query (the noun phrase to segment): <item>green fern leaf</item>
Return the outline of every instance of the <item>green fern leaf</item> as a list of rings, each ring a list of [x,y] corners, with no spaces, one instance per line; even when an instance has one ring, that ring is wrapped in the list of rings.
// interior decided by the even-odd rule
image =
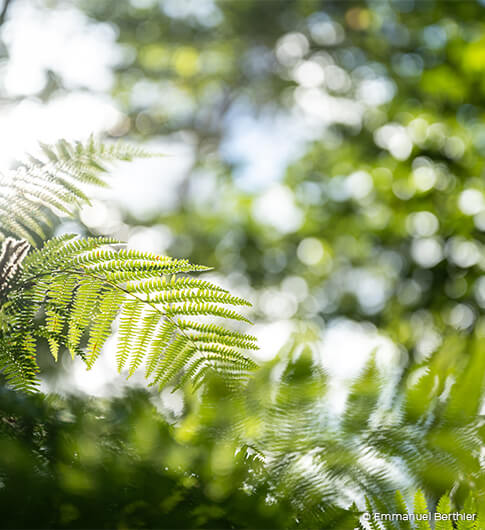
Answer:
[[[118,369],[120,372],[127,361],[132,347],[133,335],[133,331],[142,314],[143,309],[143,305],[140,300],[134,299],[136,300],[129,300],[124,304],[121,315],[120,320],[117,355],[117,361]]]
[[[107,146],[90,138],[86,143],[77,142],[72,143],[62,140],[54,145],[40,144],[44,158],[38,159],[31,157],[16,170],[0,177],[0,237],[11,236],[28,240],[31,244],[36,245],[47,236],[45,228],[51,225],[54,217],[60,215],[72,215],[76,208],[84,204],[89,204],[89,199],[84,187],[89,186],[105,187],[107,183],[106,165],[121,160],[131,160],[136,157],[154,156],[140,149],[120,144]]]
[[[90,337],[87,348],[87,353],[86,364],[91,369],[101,352],[102,348],[110,334],[112,324],[119,310],[125,293],[115,290],[109,290],[103,297],[99,305],[99,309],[93,321],[92,327],[90,331]]]
[[[42,247],[22,256],[22,270],[12,269],[12,286],[4,289],[0,362],[0,369],[15,387],[29,388],[35,386],[37,367],[35,356],[38,341],[46,341],[55,360],[66,349],[74,356],[81,355],[89,369],[93,366],[112,331],[113,324],[119,313],[117,360],[119,371],[128,366],[129,377],[145,363],[145,373],[152,383],[160,385],[182,378],[185,370],[201,384],[209,371],[223,373],[234,382],[243,380],[256,364],[241,351],[257,349],[254,337],[218,325],[199,322],[201,316],[249,322],[246,317],[232,309],[249,303],[212,283],[187,274],[210,269],[184,260],[128,249],[121,243],[110,238],[78,238],[70,234],[48,240]],[[41,145],[42,157],[31,158],[15,171],[0,178],[0,238],[10,235],[24,238],[35,246],[44,238],[56,215],[72,215],[74,209],[89,202],[87,186],[106,186],[108,165],[113,162],[151,155],[139,149],[120,144],[106,145],[91,139],[84,143],[61,140],[54,145]]]
[[[396,509],[396,513],[404,515],[409,515],[408,509],[404,498],[401,492],[397,491],[395,495]],[[403,519],[400,523],[400,528],[403,530],[412,530],[412,527],[409,521]]]
[[[151,378],[150,383],[162,386],[176,379],[181,380],[185,370],[200,385],[211,372],[221,373],[235,384],[245,381],[256,365],[243,351],[256,349],[255,338],[215,324],[201,324],[197,319],[208,316],[250,322],[230,307],[249,303],[208,282],[185,276],[179,278],[173,274],[207,270],[187,261],[120,248],[119,242],[106,238],[79,239],[66,235],[49,241],[43,248],[34,251],[23,260],[23,268],[16,285],[9,293],[10,309],[7,316],[14,322],[14,327],[34,338],[28,343],[30,356],[35,339],[46,339],[56,360],[63,349],[69,349],[72,356],[81,355],[89,368],[93,366],[112,331],[113,322],[120,313],[116,359],[120,371],[128,364],[128,378],[144,364],[146,377]],[[195,322],[187,320],[179,321],[179,315],[195,317]],[[146,279],[138,283],[138,271],[143,271]],[[83,350],[84,337],[88,343]],[[38,319],[39,311],[44,317]],[[20,343],[20,333],[16,340]]]
[[[436,510],[437,513],[442,514],[450,514],[451,510],[451,504],[450,499],[448,495],[443,495],[439,501]],[[449,520],[444,520],[438,519],[435,524],[435,530],[453,530],[453,523]]]
[[[414,511],[416,515],[428,515],[429,511],[427,505],[426,500],[422,492],[418,490],[415,495],[414,500]],[[422,520],[418,519],[416,522],[416,528],[420,530],[431,530],[431,527],[427,520]]]
[[[140,321],[141,329],[137,334],[136,340],[131,355],[131,361],[129,371],[129,378],[133,375],[138,367],[140,366],[147,352],[147,348],[151,340],[160,319],[159,313],[155,310],[149,307],[145,312]]]

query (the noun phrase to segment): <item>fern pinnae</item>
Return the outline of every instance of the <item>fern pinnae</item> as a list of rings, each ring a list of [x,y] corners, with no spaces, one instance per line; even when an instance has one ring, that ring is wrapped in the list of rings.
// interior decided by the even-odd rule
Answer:
[[[483,518],[483,509],[477,511],[477,503],[473,495],[469,494],[468,498],[466,500],[463,508],[460,513],[463,515],[470,514],[476,514],[475,520],[471,521],[466,519],[466,517],[458,520],[457,523],[457,530],[481,530],[483,527],[485,522]]]
[[[48,262],[51,255],[56,252],[66,243],[73,240],[76,237],[75,234],[64,234],[46,242],[41,249],[36,248],[26,257],[24,264],[25,272],[30,268],[34,270],[36,267],[44,265]],[[42,270],[45,271],[46,267]]]
[[[43,179],[34,180],[31,176],[24,179],[20,177],[16,178],[15,186],[27,196],[30,201],[42,204],[50,204],[55,213],[59,213],[67,215],[72,215],[72,206],[77,202],[73,196],[60,186],[55,178],[51,178],[47,175],[43,175]],[[46,222],[48,216],[44,214],[40,218]],[[28,186],[29,191],[26,195],[23,188]],[[79,197],[87,202],[87,197]],[[47,188],[46,184],[46,180],[49,185]],[[31,203],[28,205],[31,207]]]
[[[428,513],[428,508],[425,497],[422,491],[418,490],[414,497],[414,509],[416,514],[424,514]],[[419,519],[416,523],[416,528],[420,530],[432,530],[428,522]]]
[[[87,194],[83,192],[81,188],[65,178],[57,175],[52,175],[59,187],[59,199],[66,203],[69,212],[72,214],[72,206],[77,207],[84,204],[90,206],[91,202]],[[69,210],[69,204],[71,207]]]
[[[72,356],[74,357],[76,350],[80,343],[83,332],[88,326],[94,313],[103,283],[100,279],[94,278],[88,278],[81,276],[74,296],[74,300],[70,315],[68,329],[68,340],[67,344]]]
[[[245,339],[244,336],[238,336],[222,335],[225,345],[238,347],[247,350],[259,350],[258,346],[253,342]],[[198,343],[203,342],[210,344],[218,344],[221,340],[221,335],[214,333],[203,333],[195,334],[189,333],[189,335],[192,339],[197,341]]]
[[[436,512],[442,514],[450,514],[451,510],[451,503],[449,495],[443,495],[440,499],[438,503],[436,508]],[[453,523],[449,520],[445,520],[441,519],[435,522],[435,530],[453,530]]]
[[[196,390],[201,387],[210,374],[215,374],[220,373],[220,369],[224,367],[225,383],[228,388],[237,388],[236,382],[245,382],[249,376],[250,373],[239,368],[235,369],[233,364],[229,362],[225,363],[216,355],[207,354],[193,359],[187,366],[178,383],[175,385],[174,390],[181,388],[187,383],[191,381],[193,389]]]
[[[144,261],[151,262],[162,265],[167,264],[172,264],[189,265],[189,262],[186,260],[178,260],[164,255],[160,255],[153,253],[149,252],[145,252],[134,249],[127,249],[121,248],[117,254],[120,259],[132,261],[133,260],[140,260]]]
[[[204,383],[210,373],[221,373],[222,368],[225,376],[225,384],[229,387],[237,388],[237,382],[245,382],[249,378],[252,371],[250,368],[244,369],[237,365],[237,369],[234,362],[229,359],[221,359],[221,355],[216,355],[210,352],[206,352],[203,356],[199,356],[191,360],[188,364],[178,383],[173,389],[176,390],[183,387],[189,380],[191,380],[195,391]],[[201,354],[201,349],[196,350]]]
[[[128,282],[126,288],[131,292],[157,293],[175,290],[190,289],[203,289],[224,293],[228,293],[228,291],[210,282],[195,278],[184,276],[171,275],[168,279],[165,274],[164,276],[150,279],[145,281],[140,281]]]
[[[80,279],[80,274],[63,274],[56,277],[54,277],[51,282],[47,292],[47,296],[50,304],[54,306],[61,312],[65,311],[72,300],[73,292]]]
[[[207,357],[198,357],[189,362],[186,367],[184,372],[180,378],[178,382],[174,387],[173,391],[183,388],[190,379],[196,385],[200,375],[203,370],[204,366],[207,362]]]
[[[239,361],[241,365],[248,369],[255,368],[256,364],[253,361],[236,350],[225,345],[210,343],[211,344],[203,343],[201,344],[197,344],[197,350],[200,352],[204,352],[216,354],[218,359],[222,360],[226,360]],[[198,339],[196,342],[199,343]]]
[[[228,293],[223,293],[206,289],[185,290],[173,289],[174,290],[165,291],[148,296],[148,300],[153,303],[178,303],[193,300],[200,302],[210,302],[235,305],[250,305],[247,301],[241,298],[233,296]]]
[[[36,376],[39,370],[35,357],[31,352],[31,348],[24,350],[14,347],[20,344],[15,340],[12,348],[12,341],[2,337],[0,340],[0,361],[2,368],[2,372],[5,377],[7,383],[13,387],[29,392],[34,392],[38,387],[38,382]]]
[[[184,303],[181,305],[175,305],[165,308],[165,314],[169,316],[185,315],[188,316],[217,316],[240,321],[246,322],[250,324],[253,323],[251,321],[239,313],[235,311],[209,303]]]
[[[51,353],[55,360],[57,361],[58,357],[58,353],[60,348],[60,344],[57,338],[62,332],[64,316],[62,312],[55,310],[47,310],[46,313],[47,332],[49,333],[48,340],[49,345]]]
[[[183,320],[179,320],[178,324],[181,329],[188,330],[192,330],[204,333],[216,334],[222,337],[238,337],[247,341],[255,343],[258,339],[256,337],[248,334],[244,334],[238,331],[234,331],[216,324],[191,321]]]
[[[154,273],[163,273],[164,271],[161,266],[147,261],[135,260],[127,261],[119,259],[113,259],[109,260],[89,263],[85,264],[87,269],[92,272],[102,273],[122,270],[123,271],[135,271],[139,270]],[[80,263],[81,263],[85,260],[81,256]]]
[[[160,319],[159,313],[151,308],[147,308],[140,321],[141,329],[138,333],[133,349],[131,357],[131,360],[128,377],[132,376],[143,361],[146,354],[147,347],[151,341],[157,325]]]
[[[103,297],[99,306],[99,310],[96,314],[90,334],[90,337],[87,348],[87,355],[86,362],[88,369],[92,368],[94,363],[100,354],[103,346],[111,333],[112,324],[116,316],[123,301],[124,294],[118,290],[110,289]]]
[[[65,161],[58,164],[58,168],[62,170],[64,174],[74,180],[79,180],[88,185],[103,188],[109,187],[105,179],[105,178],[99,176],[99,174],[107,173],[107,168],[91,159],[92,160],[87,159],[86,161],[80,162],[73,162]]]
[[[163,357],[161,357],[157,366],[156,365],[153,381],[149,384],[154,385],[158,385],[160,389],[173,378],[187,363],[187,359],[195,350],[195,346],[190,344],[190,340],[186,335],[178,334],[172,341],[165,350]]]
[[[175,322],[168,320],[159,321],[159,326],[154,332],[153,337],[148,349],[145,376],[148,379],[156,368],[157,364],[163,355],[163,350],[164,352],[166,347],[170,342],[172,337],[176,330]]]
[[[113,250],[109,248],[97,248],[90,251],[84,252],[80,254],[75,257],[74,262],[77,266],[82,266],[89,267],[92,271],[91,266],[112,261],[117,258],[117,253]]]
[[[176,343],[179,348],[179,335],[172,343],[167,346],[166,350],[157,370],[157,374],[155,381],[159,382],[160,387],[182,369],[184,364],[188,358],[178,355],[176,356],[177,362],[173,362],[173,355],[172,349]],[[161,309],[149,301],[142,300],[135,296],[135,300],[141,304],[144,302],[149,304],[162,316],[170,320],[172,316],[169,314],[170,308],[164,307]],[[123,342],[124,353],[119,355],[118,359],[124,364],[128,355],[128,342],[130,339],[130,331],[127,332],[124,344]],[[131,376],[142,361],[140,354],[143,352],[141,350],[137,350],[135,357],[130,368],[129,376]],[[197,349],[193,344],[190,348],[185,346],[185,341],[193,342],[189,336],[185,334],[183,330],[180,330],[183,336],[184,342],[184,351],[178,353],[190,354]],[[167,373],[160,381],[162,367],[167,365],[171,360],[173,363]],[[225,310],[222,308],[216,308],[219,315],[224,316],[228,314],[238,315],[236,313]],[[134,296],[121,286],[110,284],[128,295]],[[142,311],[140,304],[137,319],[139,319]],[[87,273],[92,275],[92,269],[88,269]],[[248,360],[241,355],[240,362],[244,359]],[[239,319],[244,318],[239,315]]]
[[[133,335],[133,331],[137,322],[141,316],[143,308],[142,301],[135,299],[129,299],[124,303],[120,317],[120,323],[118,333],[118,342],[116,355],[118,371],[121,371],[129,357],[132,345]]]
[[[83,255],[107,245],[119,242],[111,238],[98,238],[78,239],[74,234],[66,234],[60,237],[52,239],[41,249],[36,250],[27,257],[24,263],[24,269],[25,271],[23,281],[28,281],[30,276],[35,281],[39,275],[51,274],[55,272],[67,272],[71,271],[77,273],[81,272],[78,261]]]
[[[2,213],[0,209],[0,225],[4,227],[3,234],[3,239],[6,239],[7,235],[13,235],[18,238],[25,239],[32,243],[31,234],[21,222],[22,219],[12,218],[9,213]]]
[[[209,377],[207,376],[212,373],[212,368],[207,366],[207,359],[202,359],[203,363],[202,363],[202,368],[196,372],[191,375],[192,387],[194,391],[198,391],[203,385],[205,380]],[[226,378],[225,383],[228,388],[233,387],[231,379]],[[177,385],[174,389],[181,388],[181,385]]]
[[[26,199],[25,194],[23,194],[15,199],[16,211],[16,217],[8,219],[2,218],[5,220],[2,224],[9,228],[16,226],[22,233],[17,235],[28,240],[30,232],[35,235],[45,239],[45,233],[39,221],[43,218],[45,224],[48,224],[48,217],[44,214],[39,206],[35,206],[35,200],[34,204]],[[1,208],[8,210],[10,207],[10,200],[2,201]]]
[[[202,280],[198,278],[194,278],[186,276],[177,277],[173,276],[168,284],[175,289],[182,288],[187,289],[191,288],[204,289],[209,289],[213,291],[224,293],[229,293],[229,291],[211,282]]]

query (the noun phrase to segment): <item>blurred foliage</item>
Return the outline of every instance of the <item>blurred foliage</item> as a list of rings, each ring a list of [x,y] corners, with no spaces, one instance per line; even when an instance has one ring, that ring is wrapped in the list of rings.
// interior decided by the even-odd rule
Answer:
[[[418,486],[425,489],[430,507],[435,506],[444,492],[451,492],[450,506],[462,510],[472,491],[478,507],[483,505],[485,491],[480,459],[484,426],[476,418],[481,393],[469,397],[465,411],[461,405],[472,388],[483,388],[485,365],[482,358],[483,338],[477,336],[470,358],[459,367],[446,365],[446,353],[407,374],[377,360],[369,362],[366,371],[348,388],[340,390],[347,394],[343,412],[338,411],[331,380],[324,374],[315,356],[316,332],[300,333],[274,360],[263,367],[245,390],[233,391],[218,377],[198,396],[187,394],[183,411],[175,411],[169,399],[133,390],[123,397],[107,399],[63,398],[43,395],[23,396],[3,390],[0,402],[1,433],[0,438],[0,504],[6,508],[1,523],[7,528],[312,528],[349,528],[357,525],[360,512],[354,502],[381,513],[397,512],[403,504],[396,504],[395,491],[399,489],[407,498]],[[456,380],[450,388],[450,375]]]
[[[1,399],[0,470],[1,481],[0,504],[8,509],[1,526],[13,528],[287,528],[298,526],[297,513],[301,510],[294,506],[290,497],[275,498],[271,496],[272,484],[256,453],[227,435],[230,425],[228,390],[220,387],[212,389],[222,403],[222,419],[214,414],[213,404],[188,415],[180,425],[168,424],[154,406],[146,393],[133,391],[124,397],[108,401],[73,398],[66,400],[50,397],[16,395],[3,391]],[[318,518],[333,527],[336,521],[356,523],[356,514],[339,509],[330,510]],[[301,522],[308,521],[307,514],[300,512]]]
[[[483,7],[479,2],[454,2],[399,0],[391,2],[271,1],[140,2],[79,0],[79,5],[88,15],[115,28],[122,58],[115,70],[113,94],[128,118],[112,133],[152,138],[179,132],[194,149],[194,161],[178,188],[177,200],[170,213],[152,217],[152,224],[169,228],[173,236],[169,253],[187,252],[192,260],[209,264],[226,273],[242,272],[253,287],[261,287],[260,317],[271,319],[297,315],[306,319],[327,319],[337,315],[374,322],[418,359],[431,354],[443,337],[471,332],[485,304],[484,255],[485,206],[483,180],[483,80],[484,36]],[[272,130],[294,136],[300,155],[293,156],[282,182],[268,181],[259,165],[249,189],[240,175],[248,161],[231,151],[228,145],[259,129],[269,137]],[[291,299],[284,280],[290,276],[303,280],[306,294],[281,304],[264,304],[264,293]],[[249,121],[241,136],[231,140],[236,125],[245,118]],[[138,224],[137,218],[127,218],[128,223]]]

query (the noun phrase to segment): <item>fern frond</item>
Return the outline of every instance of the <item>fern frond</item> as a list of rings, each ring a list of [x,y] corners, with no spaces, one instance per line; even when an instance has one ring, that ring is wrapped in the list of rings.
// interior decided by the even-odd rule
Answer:
[[[158,384],[160,388],[170,381],[185,366],[186,366],[191,355],[195,350],[195,346],[189,343],[189,338],[180,334],[175,336],[171,343],[166,347],[164,355],[160,360],[156,369],[154,378],[152,384]]]
[[[439,501],[437,505],[436,512],[440,514],[450,514],[451,510],[451,504],[450,499],[448,495],[443,495]],[[453,530],[453,523],[449,520],[445,520],[441,519],[435,522],[435,530]]]
[[[128,366],[128,378],[145,363],[145,373],[151,384],[162,386],[182,376],[184,370],[193,375],[194,382],[201,383],[211,371],[224,374],[230,383],[247,379],[255,363],[241,351],[256,349],[255,338],[217,325],[202,323],[198,320],[206,316],[249,322],[247,318],[230,307],[250,304],[209,282],[185,276],[188,271],[204,271],[208,268],[165,256],[119,248],[120,243],[109,238],[78,239],[73,236],[65,235],[51,240],[41,249],[35,250],[23,260],[23,268],[8,296],[9,335],[14,336],[17,352],[5,352],[19,359],[28,354],[29,363],[37,339],[46,339],[55,360],[63,348],[67,348],[73,356],[81,353],[89,369],[93,366],[112,330],[116,315],[120,315],[116,358],[119,371]],[[22,347],[21,335],[26,333],[32,338]],[[179,320],[179,315],[196,317],[196,320]],[[138,281],[140,270],[144,276],[143,282]]]
[[[106,145],[91,138],[86,142],[68,142],[62,139],[54,145],[41,144],[43,159],[38,159],[31,157],[14,171],[0,176],[0,239],[4,239],[8,236],[25,239],[35,246],[46,237],[46,228],[50,227],[57,216],[62,215],[71,216],[77,208],[84,204],[90,204],[85,188],[89,186],[105,187],[107,183],[106,165],[121,160],[131,160],[135,158],[155,156],[140,149],[123,144]]]
[[[186,365],[199,383],[208,369],[223,372],[235,381],[240,379],[256,364],[238,350],[256,349],[253,338],[221,327],[201,328],[200,319],[206,316],[249,322],[247,318],[231,308],[250,304],[210,282],[191,277],[186,273],[201,272],[209,268],[164,256],[122,248],[118,241],[108,238],[79,239],[69,234],[52,239],[26,256],[30,243],[35,246],[45,237],[56,216],[71,215],[80,205],[89,203],[87,187],[107,185],[107,167],[114,161],[153,156],[140,149],[122,144],[105,145],[91,137],[86,143],[61,141],[53,145],[41,144],[41,158],[31,157],[15,171],[0,177],[0,239],[6,239],[0,259],[0,297],[5,294],[3,332],[0,338],[0,369],[14,386],[29,388],[34,384],[37,367],[35,357],[37,340],[46,340],[55,360],[65,348],[74,356],[81,355],[89,369],[93,366],[112,330],[116,316],[120,314],[119,339],[117,359],[119,371],[127,365],[129,377],[145,362],[145,373],[153,384],[163,384],[180,377]],[[179,324],[180,316],[192,317]],[[6,236],[24,238],[20,242]]]
[[[414,500],[414,510],[415,514],[428,514],[429,512],[425,497],[422,491],[418,490],[415,495]],[[416,528],[419,530],[431,530],[431,527],[428,521],[418,519],[416,522]]]
[[[424,375],[420,380],[411,372],[384,377],[384,372],[372,357],[360,376],[344,389],[334,387],[319,362],[320,353],[311,332],[301,332],[285,347],[277,358],[262,369],[250,387],[251,393],[240,407],[235,429],[237,434],[261,456],[273,483],[282,487],[273,494],[279,499],[290,499],[293,506],[315,511],[320,506],[348,506],[355,500],[364,509],[363,499],[368,498],[368,512],[410,514],[402,496],[394,499],[396,490],[401,488],[406,497],[420,487],[431,500],[440,498],[443,493],[459,487],[461,497],[472,488],[483,488],[480,456],[483,445],[483,420],[470,414],[464,422],[455,411],[463,398],[462,391],[473,373],[473,381],[477,388],[483,388],[485,375],[482,369],[483,340],[479,337],[472,343],[467,361],[454,368],[452,382],[449,376],[449,366],[440,359],[431,359],[422,366]],[[372,521],[371,525],[363,524],[362,528],[416,528],[416,522],[409,521]],[[190,377],[197,382],[197,374],[204,362],[193,357],[189,364]],[[466,405],[473,412],[481,404],[483,394],[470,392],[471,402]],[[416,510],[429,514],[429,508],[422,494],[416,499]],[[445,497],[439,507],[446,513],[450,505]],[[345,395],[345,402],[336,401],[336,390]],[[209,330],[198,327],[203,342]],[[263,374],[270,383],[257,386]],[[420,528],[430,528],[424,520]]]
[[[398,490],[395,495],[396,508],[396,512],[403,515],[408,514],[408,508],[401,492]],[[412,527],[409,521],[403,521],[405,520],[399,522],[402,530],[412,530]]]

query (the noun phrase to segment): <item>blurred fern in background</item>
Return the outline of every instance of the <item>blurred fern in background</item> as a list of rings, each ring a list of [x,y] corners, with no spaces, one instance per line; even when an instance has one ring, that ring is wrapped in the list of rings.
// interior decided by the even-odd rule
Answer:
[[[470,409],[470,416],[457,413],[461,393],[483,379],[483,369],[476,365],[480,356],[478,347],[469,362],[452,371],[456,382],[450,387],[446,368],[430,361],[412,373],[390,373],[373,359],[359,378],[348,389],[344,413],[337,412],[330,390],[331,382],[317,364],[314,339],[297,335],[275,360],[259,370],[249,384],[235,392],[216,376],[208,380],[199,398],[187,393],[184,412],[175,414],[159,397],[138,391],[111,400],[25,396],[3,390],[1,404],[0,466],[5,487],[0,490],[0,503],[10,506],[7,522],[10,527],[49,527],[140,526],[172,528],[358,528],[362,512],[395,513],[419,513],[424,510],[483,512],[484,487],[480,453],[483,445],[483,426]],[[421,526],[386,523],[385,528],[429,528]],[[414,511],[411,500],[419,489],[426,494],[419,493]],[[21,499],[16,496],[21,482],[25,491]]]

